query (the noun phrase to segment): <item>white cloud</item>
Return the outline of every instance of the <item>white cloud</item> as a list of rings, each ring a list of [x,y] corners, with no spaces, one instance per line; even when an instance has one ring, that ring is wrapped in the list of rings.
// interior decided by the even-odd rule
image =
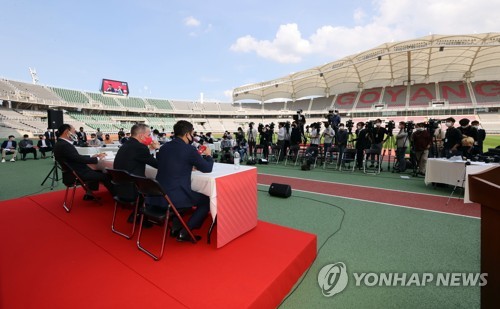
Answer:
[[[366,14],[363,9],[359,8],[355,10],[353,14],[353,18],[356,23],[357,24],[361,24],[364,20],[366,16]]]
[[[494,32],[498,31],[497,14],[500,9],[500,0],[423,0],[419,1],[407,0],[374,0],[372,3],[375,14],[369,17],[363,9],[356,9],[352,15],[356,26],[348,27],[325,25],[319,28],[307,38],[303,38],[297,24],[291,24],[281,25],[272,41],[266,40],[259,40],[249,35],[237,39],[230,49],[236,52],[254,52],[261,57],[282,63],[298,63],[307,55],[316,54],[325,55],[334,59],[366,50],[387,42],[410,39],[426,35],[431,32],[437,34],[466,34],[471,33]]]
[[[237,39],[237,41],[230,48],[231,50],[239,52],[255,52],[261,57],[274,60],[281,63],[296,63],[302,61],[302,55],[309,53],[311,49],[310,42],[302,38],[299,30],[297,24],[288,24],[284,25],[281,25],[273,41],[263,40],[261,42],[249,35]]]
[[[184,24],[189,27],[196,27],[200,26],[201,22],[199,20],[192,16],[190,16],[184,19]]]

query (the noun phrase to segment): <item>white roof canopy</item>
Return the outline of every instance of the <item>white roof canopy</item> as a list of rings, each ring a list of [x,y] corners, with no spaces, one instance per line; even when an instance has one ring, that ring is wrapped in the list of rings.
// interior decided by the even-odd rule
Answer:
[[[453,35],[432,35],[412,40],[383,44],[377,47],[355,55],[348,56],[339,60],[280,78],[265,82],[241,86],[233,90],[233,101],[256,100],[263,102],[274,99],[293,100],[313,96],[327,97],[337,94],[378,87],[412,84],[467,80],[472,81],[500,79],[500,33],[485,33],[483,34]]]

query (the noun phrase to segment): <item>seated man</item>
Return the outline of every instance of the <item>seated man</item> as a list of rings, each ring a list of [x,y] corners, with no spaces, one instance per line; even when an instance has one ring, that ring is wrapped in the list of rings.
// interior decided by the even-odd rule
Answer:
[[[209,197],[200,193],[196,192],[191,189],[191,174],[194,166],[199,171],[206,173],[211,173],[213,166],[213,161],[210,148],[207,146],[201,156],[196,149],[190,145],[194,139],[193,133],[194,131],[193,126],[189,121],[180,120],[174,126],[174,131],[176,138],[170,142],[163,145],[157,155],[158,165],[158,171],[156,179],[162,186],[176,208],[181,209],[188,209],[196,205],[196,209],[188,221],[187,226],[191,229],[196,229],[201,227],[210,209],[210,201]],[[190,237],[186,230],[182,228],[179,221],[174,217],[171,235],[176,236],[178,241],[191,241]],[[151,198],[150,204],[167,206],[164,199],[159,200],[155,198]]]
[[[3,163],[7,161],[5,161],[5,156],[9,154],[12,154],[11,162],[15,162],[15,160],[17,153],[17,142],[15,141],[15,137],[12,135],[10,135],[7,140],[2,143],[1,148],[2,154],[2,158],[1,162]]]
[[[125,170],[134,175],[145,177],[146,164],[155,168],[158,167],[157,159],[150,155],[150,148],[157,149],[160,147],[159,143],[152,140],[150,128],[144,124],[134,124],[131,129],[131,137],[127,143],[120,147],[116,155],[113,165],[113,169],[118,169]],[[135,198],[137,194],[136,186],[130,187],[119,186],[114,188],[118,194]],[[131,215],[128,222],[132,223],[134,218],[133,217],[134,211]]]
[[[93,133],[92,132],[90,141],[88,142],[88,146],[91,147],[101,147],[102,145],[102,143],[98,138],[96,134]]]
[[[35,146],[34,148],[33,142],[26,133],[24,136],[23,134],[23,140],[22,140],[19,142],[20,152],[22,155],[22,160],[25,161],[26,159],[26,154],[31,153],[33,153],[34,157],[34,160],[38,160],[37,156],[37,152]]]
[[[37,144],[37,146],[39,150],[42,155],[42,158],[45,159],[46,157],[46,152],[50,152],[53,151],[51,140],[46,139],[46,136],[44,135],[39,135],[39,140]]]
[[[79,176],[83,181],[91,183],[97,183],[97,188],[93,187],[96,191],[98,188],[98,182],[102,182],[111,193],[113,192],[111,182],[107,175],[106,175],[101,172],[91,169],[87,164],[97,164],[99,159],[100,160],[106,156],[103,152],[92,156],[84,156],[79,154],[73,143],[78,139],[74,127],[68,124],[64,124],[59,128],[58,132],[60,132],[59,138],[54,148],[54,155],[56,160],[62,167],[62,162],[64,162],[72,168]],[[84,200],[91,200],[96,199],[89,190],[84,197]],[[65,170],[63,171],[63,179],[64,177]]]

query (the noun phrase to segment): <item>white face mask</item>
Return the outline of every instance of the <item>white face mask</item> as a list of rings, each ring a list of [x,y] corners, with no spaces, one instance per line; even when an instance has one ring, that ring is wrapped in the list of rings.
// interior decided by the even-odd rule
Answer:
[[[479,129],[479,126],[472,126],[474,127],[472,128]]]
[[[376,127],[380,127],[381,125],[381,123],[376,123],[375,125]]]
[[[449,127],[451,127],[453,125],[452,122],[446,122],[446,126]]]
[[[341,130],[344,130],[344,127],[342,126],[338,128]]]
[[[420,128],[420,127],[415,130],[419,131],[423,131],[424,129],[425,128]]]
[[[77,140],[78,142],[78,137],[75,133],[71,133],[70,131],[69,137],[70,139],[76,142]]]
[[[463,128],[467,128],[467,126],[460,126]]]

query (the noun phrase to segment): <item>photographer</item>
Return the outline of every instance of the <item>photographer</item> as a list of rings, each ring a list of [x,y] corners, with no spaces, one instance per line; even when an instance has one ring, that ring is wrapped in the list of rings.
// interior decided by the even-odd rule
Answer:
[[[368,136],[371,143],[371,147],[369,149],[374,150],[378,153],[374,154],[376,153],[371,154],[371,163],[370,168],[374,167],[375,156],[377,156],[377,163],[380,159],[380,155],[383,147],[383,145],[389,136],[385,137],[386,134],[388,133],[386,128],[382,127],[382,123],[381,119],[376,119],[374,125],[369,132]]]
[[[474,130],[473,137],[475,136],[474,151],[475,154],[483,154],[483,143],[485,139],[486,135],[486,134],[485,130],[479,127],[479,121],[475,120],[471,122],[472,129]]]
[[[339,152],[337,166],[340,166],[342,159],[343,154],[347,146],[348,137],[348,133],[345,129],[344,125],[345,124],[341,123],[339,125],[338,132],[336,136],[336,144],[339,150]]]
[[[299,145],[301,142],[301,133],[299,128],[298,127],[296,122],[294,120],[291,125],[291,126],[290,145],[293,146]]]
[[[393,170],[396,172],[401,173],[399,172],[404,172],[406,169],[406,161],[405,156],[407,148],[409,144],[408,134],[406,130],[406,124],[404,121],[400,121],[398,126],[399,130],[398,134],[396,136],[396,159],[398,163],[398,168]]]
[[[329,122],[324,122],[325,129],[324,130],[322,134],[323,139],[324,151],[325,153],[329,151],[332,145],[333,140],[335,136],[335,132],[334,131],[331,127]]]
[[[280,155],[279,160],[282,160],[287,150],[290,145],[290,138],[291,134],[290,123],[288,122],[280,122],[278,125],[278,139],[277,144],[280,148]]]
[[[358,122],[357,124],[357,128],[355,132],[356,136],[355,143],[356,141],[355,147],[357,151],[357,167],[360,169],[364,168],[363,167],[363,162],[364,150],[370,148],[370,142],[367,136],[367,131],[364,127],[364,123],[362,122]]]
[[[329,114],[326,117],[331,127],[334,131],[336,135],[338,132],[338,127],[341,121],[341,118],[339,114],[338,110],[332,111],[334,110],[329,110]]]
[[[249,126],[246,136],[247,136],[248,147],[249,155],[250,157],[255,156],[254,152],[255,152],[256,141],[257,135],[257,129],[254,128],[254,123],[250,121]]]
[[[271,143],[272,135],[271,136],[272,131],[270,130],[270,126],[268,125],[263,126],[259,125],[260,131],[259,129],[260,137],[260,146],[262,146],[263,150],[263,158],[267,160],[268,159],[269,151],[269,144]]]
[[[302,114],[303,110],[302,109],[298,109],[300,110],[297,110],[297,115],[294,115],[293,118],[296,123],[297,123],[297,127],[299,128],[304,143],[307,143],[307,139],[305,135],[304,126],[306,122],[306,119],[304,115]]]
[[[418,175],[425,175],[427,159],[428,159],[429,150],[431,146],[432,142],[432,138],[428,130],[425,130],[425,123],[417,123],[415,131],[411,136],[412,145],[415,152],[416,161],[418,168]]]
[[[443,157],[450,158],[453,156],[460,156],[461,154],[458,148],[461,146],[462,134],[458,129],[454,127],[455,119],[451,117],[446,119],[446,125],[447,129],[445,135],[443,147]]]
[[[310,128],[311,130],[310,134],[311,142],[305,153],[306,161],[302,166],[302,170],[310,170],[310,166],[314,163],[316,158],[318,154],[321,134],[320,131],[321,123],[317,122],[319,123],[315,123],[311,124]]]

